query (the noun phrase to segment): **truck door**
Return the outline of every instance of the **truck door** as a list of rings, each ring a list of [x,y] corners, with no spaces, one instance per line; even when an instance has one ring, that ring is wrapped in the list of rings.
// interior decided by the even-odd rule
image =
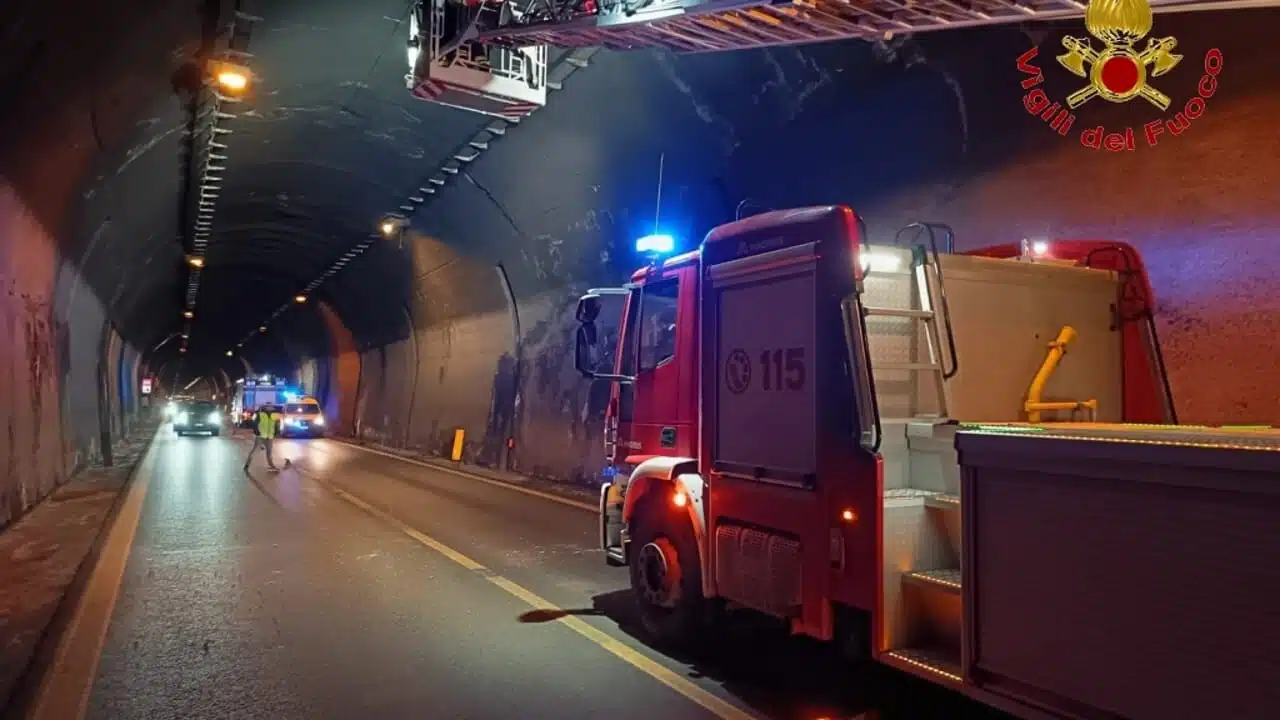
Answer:
[[[822,521],[817,484],[818,463],[816,434],[818,382],[814,362],[818,354],[815,308],[818,256],[815,243],[810,242],[708,266],[704,317],[708,374],[703,401],[706,440],[710,446],[710,479],[716,585],[723,597],[815,629],[823,620],[803,610],[818,607],[825,592],[826,525]]]
[[[690,339],[678,331],[685,321],[682,317],[681,298],[690,269],[677,270],[665,277],[647,282],[632,297],[632,303],[627,312],[627,340],[624,344],[624,354],[633,350],[634,384],[620,387],[619,404],[621,455],[690,455],[692,451],[691,422],[693,412],[681,413],[681,388],[692,365],[687,362],[677,362],[677,355],[690,351]]]
[[[772,223],[745,224],[738,234],[709,238],[705,244],[701,299],[702,435],[700,465],[707,472],[710,569],[718,596],[790,620],[793,630],[824,639],[833,637],[836,601],[869,608],[877,516],[875,458],[857,448],[852,385],[841,304],[854,290],[852,211],[842,208],[817,208],[777,214]],[[848,559],[862,570],[855,594],[842,577]]]

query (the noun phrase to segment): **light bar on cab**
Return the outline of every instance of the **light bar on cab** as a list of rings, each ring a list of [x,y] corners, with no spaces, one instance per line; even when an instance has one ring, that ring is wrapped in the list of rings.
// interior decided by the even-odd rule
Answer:
[[[651,254],[668,254],[674,251],[674,239],[671,235],[663,234],[652,234],[637,239],[635,247],[638,253]]]

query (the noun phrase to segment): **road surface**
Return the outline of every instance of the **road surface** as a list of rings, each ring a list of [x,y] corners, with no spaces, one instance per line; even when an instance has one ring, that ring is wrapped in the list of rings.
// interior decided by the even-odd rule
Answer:
[[[884,718],[980,716],[974,706],[883,669],[856,670],[831,663],[820,646],[752,627],[704,658],[670,658],[647,646],[636,636],[624,570],[606,567],[597,546],[596,515],[581,507],[328,440],[277,441],[276,457],[292,459],[292,468],[270,474],[259,455],[248,474],[241,469],[248,442],[229,438],[177,437],[162,429],[125,500],[34,713],[35,717],[112,719],[491,718],[851,718],[876,705]]]

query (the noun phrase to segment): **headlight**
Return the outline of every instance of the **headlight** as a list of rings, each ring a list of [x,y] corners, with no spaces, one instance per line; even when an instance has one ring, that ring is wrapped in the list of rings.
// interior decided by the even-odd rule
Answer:
[[[189,420],[189,413],[183,412],[178,414],[176,419],[179,424],[186,424]]]
[[[208,417],[208,422],[215,424],[220,424],[221,420],[221,415],[217,412],[212,412]]]
[[[323,416],[317,416],[314,420],[314,424],[318,426],[322,426],[326,423]]]

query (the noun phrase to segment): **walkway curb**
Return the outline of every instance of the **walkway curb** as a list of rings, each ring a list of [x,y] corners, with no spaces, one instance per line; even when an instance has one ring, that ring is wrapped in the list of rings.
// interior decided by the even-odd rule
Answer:
[[[143,461],[148,455],[165,424],[161,422],[156,425],[140,452],[129,467],[126,477],[96,533],[88,551],[82,559],[65,590],[26,667],[19,676],[5,705],[0,708],[0,718],[7,720],[23,720],[30,712],[55,658],[92,571],[97,564],[107,536],[114,525],[121,507]]]

